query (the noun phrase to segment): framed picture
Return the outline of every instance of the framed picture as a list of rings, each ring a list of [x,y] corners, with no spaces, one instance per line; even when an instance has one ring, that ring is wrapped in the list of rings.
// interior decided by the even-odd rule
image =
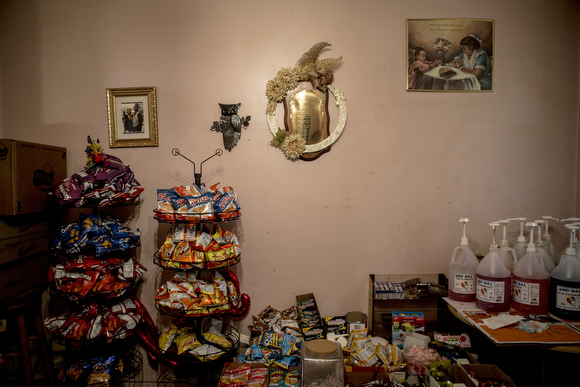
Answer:
[[[139,147],[158,146],[157,110],[156,105],[156,87],[143,87],[141,88],[111,88],[107,89],[107,101],[109,136],[109,146],[112,148],[131,147]]]
[[[407,19],[407,91],[424,91],[488,92],[493,91],[494,35],[494,21],[483,19]]]

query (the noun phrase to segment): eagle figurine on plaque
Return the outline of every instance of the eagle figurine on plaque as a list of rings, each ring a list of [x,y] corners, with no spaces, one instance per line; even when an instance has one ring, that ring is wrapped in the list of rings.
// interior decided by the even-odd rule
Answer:
[[[334,77],[334,69],[341,63],[342,57],[331,59],[319,59],[320,52],[331,44],[325,42],[321,42],[316,44],[299,59],[295,66],[281,69],[274,78],[269,81],[266,86],[266,95],[269,101],[267,111],[267,117],[268,125],[274,137],[271,144],[281,149],[287,158],[294,161],[299,158],[307,161],[314,160],[330,150],[331,145],[336,141],[342,132],[346,123],[347,108],[344,96],[333,83]],[[331,133],[329,129],[330,120],[328,107],[329,91],[335,97],[339,112],[337,127]],[[275,115],[279,102],[284,106],[284,129],[279,129]]]

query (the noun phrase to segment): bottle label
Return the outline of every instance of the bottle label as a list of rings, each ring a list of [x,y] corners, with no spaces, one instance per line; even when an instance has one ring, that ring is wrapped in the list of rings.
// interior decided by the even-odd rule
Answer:
[[[531,283],[514,279],[513,282],[513,300],[522,304],[533,306],[538,306],[540,302],[540,283]]]
[[[494,281],[478,278],[476,288],[476,298],[482,301],[492,303],[497,303],[502,304],[505,300],[505,283],[502,281]]]
[[[453,287],[452,291],[456,293],[467,294],[471,294],[475,292],[475,274],[468,274],[454,273],[453,283]]]
[[[569,311],[574,312],[580,312],[580,288],[576,288],[557,285],[556,288],[556,307],[560,309]]]

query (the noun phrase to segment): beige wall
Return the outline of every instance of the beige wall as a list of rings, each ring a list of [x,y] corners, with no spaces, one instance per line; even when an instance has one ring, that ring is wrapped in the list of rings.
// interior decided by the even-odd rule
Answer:
[[[281,309],[292,306],[298,293],[314,292],[323,315],[337,315],[353,310],[366,310],[368,273],[445,273],[451,252],[461,237],[460,217],[471,217],[468,232],[475,252],[484,254],[492,238],[488,222],[509,217],[551,215],[560,218],[578,215],[576,202],[578,111],[578,5],[575,0],[525,1],[486,0],[340,1],[226,1],[6,1],[0,3],[0,137],[68,147],[70,173],[82,170],[85,160],[86,135],[100,139],[106,150],[131,166],[145,190],[143,200],[129,224],[142,232],[141,260],[150,271],[140,296],[154,315],[153,295],[163,274],[151,261],[168,228],[153,219],[156,189],[193,182],[193,168],[187,161],[170,155],[175,146],[198,164],[222,146],[221,136],[208,129],[220,113],[217,103],[242,102],[240,114],[253,116],[237,147],[204,165],[204,182],[233,186],[240,197],[244,216],[234,225],[243,249],[242,262],[234,268],[240,277],[243,291],[253,298],[249,315],[235,324],[245,335],[252,316],[268,305]],[[343,63],[335,74],[335,82],[347,97],[348,121],[344,132],[330,152],[314,162],[290,162],[269,143],[272,137],[267,127],[265,85],[280,68],[290,66],[316,42],[329,41],[333,46],[321,57],[343,57]],[[407,18],[482,18],[495,20],[495,92],[480,94],[411,93],[405,90],[406,52],[406,22]],[[160,147],[153,148],[109,149],[105,92],[109,87],[157,86]],[[560,224],[555,226],[560,249],[567,238]],[[155,371],[147,369],[146,380],[155,380]],[[518,231],[517,225],[510,224],[510,240]]]

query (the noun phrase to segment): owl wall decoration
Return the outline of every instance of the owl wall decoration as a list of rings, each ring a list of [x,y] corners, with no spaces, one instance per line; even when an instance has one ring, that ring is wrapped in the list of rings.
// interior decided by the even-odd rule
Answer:
[[[215,121],[211,127],[211,131],[222,132],[224,146],[229,152],[236,145],[241,137],[241,130],[242,126],[247,127],[252,116],[241,117],[237,114],[241,103],[233,104],[225,104],[219,103],[221,111],[221,116],[219,121]]]

